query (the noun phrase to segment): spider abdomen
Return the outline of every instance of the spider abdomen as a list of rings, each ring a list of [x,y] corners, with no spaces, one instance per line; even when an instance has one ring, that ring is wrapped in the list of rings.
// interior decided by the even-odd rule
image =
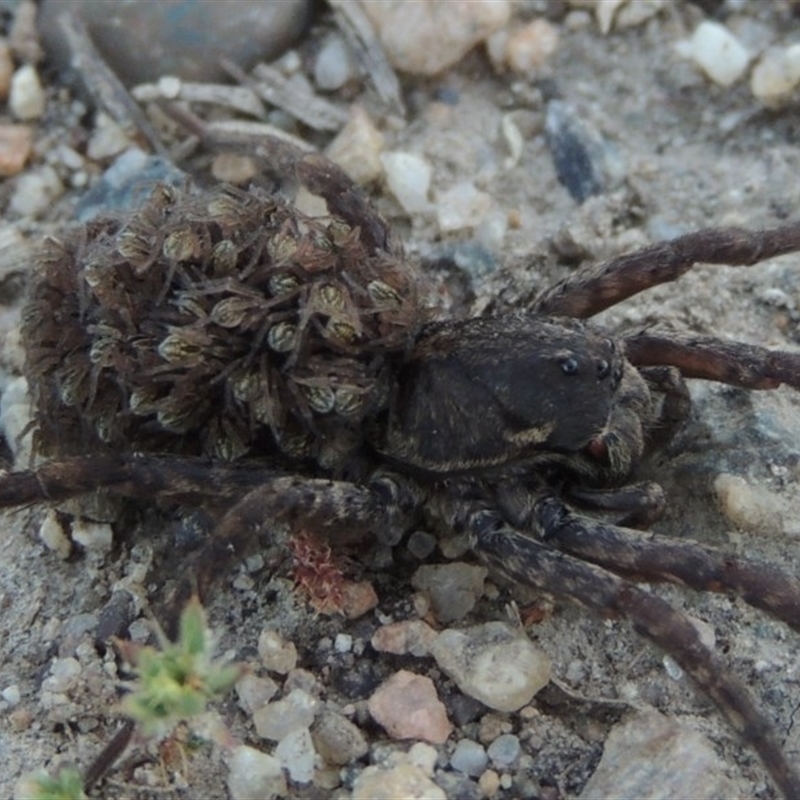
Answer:
[[[404,261],[386,251],[364,245],[358,228],[337,217],[310,218],[282,199],[223,187],[205,192],[180,191],[159,185],[143,208],[127,218],[100,218],[59,242],[51,241],[41,259],[24,317],[23,331],[29,379],[38,410],[39,446],[43,452],[83,452],[100,444],[145,450],[168,450],[230,459],[271,450],[292,457],[318,457],[326,429],[359,429],[364,419],[377,410],[387,397],[387,354],[406,349],[419,324],[415,275]]]

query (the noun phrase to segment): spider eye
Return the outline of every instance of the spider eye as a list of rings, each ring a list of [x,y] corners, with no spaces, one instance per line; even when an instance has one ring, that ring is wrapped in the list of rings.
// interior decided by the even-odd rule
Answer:
[[[611,371],[611,366],[609,362],[603,359],[597,362],[597,371],[598,379],[601,380],[607,378]]]
[[[578,369],[578,364],[577,360],[571,357],[564,357],[558,360],[564,374],[569,375],[573,375],[577,373]]]
[[[621,381],[623,373],[622,367],[618,366],[614,371],[613,376],[613,380],[615,385],[619,384]]]

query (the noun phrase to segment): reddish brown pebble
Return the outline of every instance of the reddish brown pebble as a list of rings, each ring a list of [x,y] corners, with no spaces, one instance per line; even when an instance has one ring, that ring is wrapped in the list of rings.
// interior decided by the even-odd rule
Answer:
[[[368,702],[368,708],[373,719],[381,725],[393,739],[415,739],[437,744],[445,743],[453,728],[447,717],[444,704],[439,700],[434,684],[430,678],[402,670],[396,673],[377,689]]]
[[[402,655],[410,653],[418,657],[422,657],[428,654],[431,642],[436,638],[437,632],[430,626],[422,620],[406,620],[382,626],[375,632],[371,640],[371,644],[376,651]]]
[[[31,712],[26,708],[21,708],[11,711],[8,715],[8,719],[12,730],[19,733],[28,729],[32,722],[33,717]]]
[[[373,586],[367,581],[357,582],[343,581],[341,611],[347,619],[355,619],[364,615],[378,605],[378,597]]]
[[[32,145],[32,131],[27,125],[9,124],[0,125],[0,177],[10,177],[16,175],[22,170],[30,154]]]

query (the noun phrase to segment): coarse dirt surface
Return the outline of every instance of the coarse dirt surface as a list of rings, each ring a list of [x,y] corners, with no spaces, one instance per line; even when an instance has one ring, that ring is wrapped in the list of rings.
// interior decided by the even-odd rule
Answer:
[[[555,4],[522,3],[514,12],[524,18],[547,6],[561,37],[542,79],[496,73],[480,49],[436,79],[404,78],[408,124],[383,123],[379,104],[366,85],[356,97],[373,115],[392,149],[418,153],[432,164],[434,193],[469,179],[492,199],[491,215],[510,221],[499,248],[481,244],[490,257],[450,270],[454,305],[464,312],[509,309],[586,261],[711,225],[771,226],[800,215],[800,100],[773,111],[761,108],[744,80],[726,88],[715,85],[676,52],[675,43],[688,37],[706,13],[694,4],[675,2],[641,25],[601,36],[592,18],[569,26]],[[0,701],[0,796],[10,797],[21,774],[66,762],[87,765],[117,728],[117,661],[113,649],[95,647],[90,634],[119,581],[155,597],[155,574],[172,560],[179,575],[182,557],[158,514],[128,515],[115,522],[115,545],[107,555],[76,551],[65,561],[38,539],[43,508],[4,513],[0,535],[0,689],[19,687],[19,702]],[[534,713],[500,715],[522,742],[527,774],[510,773],[496,797],[578,797],[601,757],[608,732],[632,709],[651,706],[708,736],[740,798],[778,796],[757,757],[745,747],[711,704],[624,620],[604,620],[560,601],[528,633],[552,657],[554,673],[574,697],[551,686],[533,700]],[[800,395],[788,389],[753,394],[727,387],[696,386],[694,415],[676,441],[643,468],[642,477],[659,481],[668,492],[669,508],[653,530],[668,536],[693,539],[797,572],[800,561]],[[364,701],[379,682],[401,668],[432,676],[447,706],[459,692],[430,659],[374,653],[368,641],[379,624],[415,616],[409,576],[418,564],[401,543],[391,565],[373,553],[355,573],[374,583],[379,607],[357,621],[317,615],[293,589],[285,560],[266,558],[262,569],[225,576],[207,607],[221,650],[255,664],[258,635],[273,625],[298,648],[299,666],[316,675],[327,703],[350,710],[374,746],[387,736],[366,714]],[[800,340],[800,254],[747,268],[699,267],[678,281],[629,300],[597,318],[610,327],[667,321],[677,326],[763,345],[796,349]],[[712,629],[717,650],[777,726],[789,757],[800,763],[798,634],[730,596],[701,594],[677,587],[654,587],[655,592]],[[184,772],[161,766],[155,745],[137,740],[99,788],[96,796],[227,798],[225,753],[209,744],[191,752]],[[613,149],[620,175],[605,192],[579,205],[559,182],[544,132],[546,101],[556,94]],[[447,254],[459,257],[480,239],[471,232],[442,235],[433,214],[409,218],[385,191],[372,187],[380,209],[394,220],[409,257],[434,260],[439,270]],[[732,2],[725,21],[754,51],[800,38],[800,17],[790,2]],[[71,93],[50,76],[48,113],[39,123],[31,169],[44,162],[48,146],[68,132],[76,148],[91,135],[92,115],[76,116]],[[32,239],[66,221],[80,190],[72,189],[40,220],[5,218],[4,227],[15,227]],[[713,482],[722,473],[744,477],[751,506],[738,527],[732,509],[719,507]],[[63,698],[43,697],[42,685],[55,658],[77,657],[81,676]],[[236,738],[268,751],[233,696],[216,708]],[[505,618],[513,593],[499,585],[458,625]],[[338,783],[291,788],[291,796],[347,797],[360,763],[343,770]],[[12,348],[17,300],[3,309],[5,386],[20,367]],[[523,136],[522,150],[514,158],[502,126],[509,113]],[[475,738],[484,711],[464,722],[450,739]],[[332,23],[324,17],[300,49],[310,52]],[[340,653],[330,643],[339,632],[353,635],[353,651]],[[0,186],[0,202],[9,201],[16,178]],[[443,766],[453,745],[438,746]]]

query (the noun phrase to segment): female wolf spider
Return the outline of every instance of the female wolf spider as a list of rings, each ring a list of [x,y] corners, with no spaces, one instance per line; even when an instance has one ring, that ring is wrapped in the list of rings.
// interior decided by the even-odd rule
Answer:
[[[800,222],[760,232],[730,228],[701,230],[579,271],[541,294],[528,309],[511,315],[431,322],[423,280],[401,256],[385,223],[341,170],[320,156],[304,156],[275,143],[272,164],[326,200],[331,216],[310,219],[278,195],[221,188],[194,192],[158,186],[145,207],[131,216],[102,218],[60,241],[51,241],[40,259],[23,320],[27,375],[36,406],[36,450],[54,460],[0,479],[0,507],[63,499],[101,487],[126,496],[228,504],[170,602],[175,612],[194,589],[206,595],[217,577],[279,521],[302,525],[333,542],[373,535],[393,545],[418,521],[467,536],[476,555],[497,572],[543,592],[575,601],[603,615],[625,615],[639,632],[671,654],[761,757],[779,788],[787,797],[800,797],[800,776],[783,754],[772,726],[741,684],[727,673],[684,615],[620,575],[680,583],[703,591],[731,591],[800,631],[800,585],[779,570],[690,543],[637,533],[664,508],[658,485],[628,483],[646,452],[667,439],[688,414],[687,376],[756,389],[800,385],[800,355],[691,334],[640,330],[613,335],[583,320],[651,286],[676,279],[698,262],[743,266],[800,249]],[[576,514],[568,504],[626,514],[617,525]]]

